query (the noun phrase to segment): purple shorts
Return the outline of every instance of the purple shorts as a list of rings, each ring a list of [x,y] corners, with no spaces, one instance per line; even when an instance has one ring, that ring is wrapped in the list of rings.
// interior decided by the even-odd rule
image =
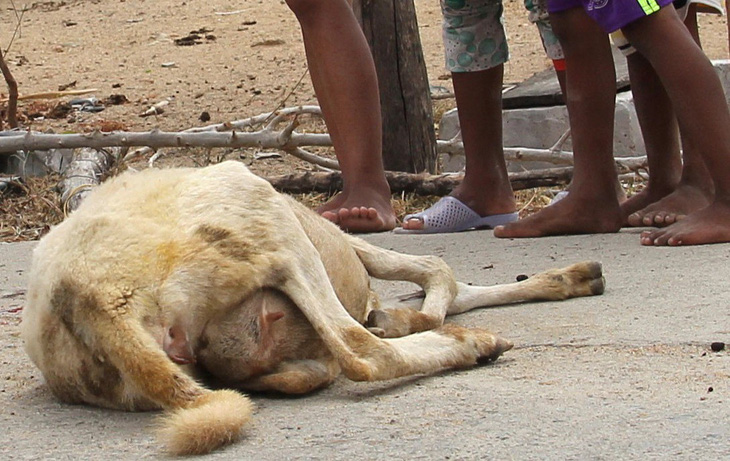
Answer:
[[[592,18],[608,33],[613,32],[645,16],[647,16],[657,11],[662,7],[672,4],[673,0],[548,0],[548,12],[555,13],[574,8],[584,8],[588,15]]]

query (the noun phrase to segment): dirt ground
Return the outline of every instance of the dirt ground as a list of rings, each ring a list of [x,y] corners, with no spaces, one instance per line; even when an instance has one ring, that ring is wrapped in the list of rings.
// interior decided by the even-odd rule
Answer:
[[[72,97],[21,103],[23,114],[45,114],[45,118],[26,120],[24,124],[35,129],[62,132],[88,131],[96,128],[135,130],[182,130],[190,127],[245,118],[274,110],[288,96],[285,106],[317,103],[308,75],[298,84],[307,69],[298,23],[284,2],[212,0],[204,2],[172,0],[67,0],[24,3],[19,0],[0,0],[0,42],[22,94],[68,90],[96,89],[91,95],[105,102],[105,110],[97,113],[72,112],[56,118],[48,118],[47,108]],[[535,27],[528,23],[522,0],[504,1],[512,58],[506,67],[505,82],[517,82],[550,65],[544,56]],[[443,66],[439,3],[432,0],[416,2],[425,59],[431,84],[449,89],[451,85]],[[702,36],[710,58],[728,57],[725,17],[701,15]],[[150,105],[167,99],[171,101],[161,116],[139,117]],[[266,170],[266,165],[303,168],[277,159],[257,161],[251,168]],[[120,94],[129,102],[114,105],[108,98]],[[190,32],[198,32],[199,40],[190,40]],[[211,119],[204,123],[200,118],[206,111]],[[181,47],[180,40],[197,43]]]
[[[367,236],[374,243],[408,253],[428,251],[448,258],[460,277],[482,283],[513,281],[513,274],[530,273],[569,258],[588,259],[602,253],[611,291],[598,302],[585,299],[535,310],[525,306],[476,314],[467,320],[506,332],[523,347],[496,368],[485,368],[393,389],[342,383],[310,399],[256,399],[258,428],[247,441],[219,458],[293,459],[348,459],[365,454],[366,459],[434,458],[439,454],[453,454],[452,459],[511,456],[520,459],[571,459],[594,458],[647,458],[646,453],[660,453],[666,459],[718,459],[729,451],[719,421],[726,417],[727,354],[711,360],[696,345],[727,339],[727,299],[722,262],[729,258],[726,247],[664,250],[639,248],[632,230],[621,234],[555,238],[526,243],[488,237],[486,244],[477,234],[440,236],[438,241],[395,239],[390,235]],[[100,100],[123,94],[128,101],[97,113],[75,112],[62,117],[23,122],[34,129],[74,132],[106,127],[138,131],[154,129],[173,130],[245,118],[275,109],[289,92],[288,106],[317,102],[308,78],[296,85],[307,69],[297,22],[283,1],[177,0],[74,0],[25,3],[21,0],[0,0],[0,43],[23,94],[71,89],[97,88],[92,94]],[[23,352],[18,333],[32,243],[0,244],[0,426],[7,432],[0,447],[1,459],[158,459],[154,442],[146,430],[153,418],[143,414],[114,414],[86,407],[69,407],[54,400]],[[548,67],[535,28],[528,23],[520,0],[504,1],[513,59],[506,65],[506,82],[517,82]],[[431,85],[452,87],[443,67],[438,1],[417,0],[418,17]],[[728,58],[726,18],[701,15],[701,33],[709,58]],[[285,159],[256,160],[246,153],[253,170],[264,173],[311,166]],[[636,363],[634,345],[669,343],[671,354],[654,354]],[[23,102],[21,112],[31,114],[72,98]],[[167,162],[201,163],[200,153],[181,152],[168,155]],[[163,115],[145,118],[139,116],[149,105],[170,98]],[[174,42],[203,29],[201,44],[180,47]],[[211,114],[208,123],[199,120],[203,111]],[[293,411],[303,416],[292,424]],[[363,439],[363,427],[372,435]]]

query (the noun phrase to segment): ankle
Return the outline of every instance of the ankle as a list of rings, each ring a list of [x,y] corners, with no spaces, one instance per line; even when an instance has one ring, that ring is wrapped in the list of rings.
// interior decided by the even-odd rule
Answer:
[[[506,191],[497,190],[485,192],[484,188],[478,191],[471,190],[457,187],[450,195],[457,199],[474,211],[482,216],[511,213],[515,211],[516,207],[516,203],[512,190]]]

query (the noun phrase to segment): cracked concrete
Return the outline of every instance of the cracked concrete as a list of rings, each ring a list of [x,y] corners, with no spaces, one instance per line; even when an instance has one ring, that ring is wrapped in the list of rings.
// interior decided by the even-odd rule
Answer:
[[[684,248],[646,248],[638,245],[639,230],[626,230],[618,234],[501,241],[486,231],[438,236],[371,235],[365,238],[375,244],[410,253],[433,253],[446,258],[462,281],[484,284],[512,282],[516,276],[587,259],[602,261],[608,288],[603,296],[475,311],[452,319],[460,324],[487,327],[513,340],[517,346],[494,364],[472,369],[371,384],[353,383],[342,379],[326,390],[304,398],[253,397],[258,409],[246,440],[205,459],[451,459],[583,460],[588,459],[725,459],[730,451],[727,426],[730,385],[730,354],[710,351],[710,342],[730,340],[730,297],[727,280],[730,244]],[[155,414],[132,414],[60,404],[54,400],[23,353],[17,332],[32,244],[0,245],[0,424],[4,431],[0,452],[1,459],[155,459],[161,456],[149,430],[155,419]],[[377,288],[393,294],[411,288],[378,282]]]

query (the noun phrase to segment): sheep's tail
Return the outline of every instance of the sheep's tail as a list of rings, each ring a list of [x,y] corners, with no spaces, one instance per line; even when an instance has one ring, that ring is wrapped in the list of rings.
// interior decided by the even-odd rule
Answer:
[[[150,310],[139,306],[148,301],[131,298],[117,303],[101,301],[90,305],[102,307],[95,309],[83,309],[76,305],[72,310],[74,318],[73,324],[86,331],[86,337],[100,349],[120,371],[126,382],[126,389],[161,408],[166,412],[161,421],[159,436],[167,451],[178,455],[206,453],[240,439],[252,413],[252,404],[246,396],[231,390],[209,390],[188,375],[176,364],[172,362],[156,340],[145,329],[139,320],[126,313]],[[72,296],[72,302],[79,303],[83,296]],[[119,394],[116,399],[120,400],[125,397]],[[119,304],[123,304],[124,309],[119,308]]]
[[[160,420],[156,431],[158,438],[168,453],[178,456],[183,455],[198,455],[207,453],[224,446],[235,442],[242,437],[244,429],[252,418],[253,406],[247,397],[235,391],[229,390],[219,390],[209,392],[199,397],[188,407],[168,411]]]

